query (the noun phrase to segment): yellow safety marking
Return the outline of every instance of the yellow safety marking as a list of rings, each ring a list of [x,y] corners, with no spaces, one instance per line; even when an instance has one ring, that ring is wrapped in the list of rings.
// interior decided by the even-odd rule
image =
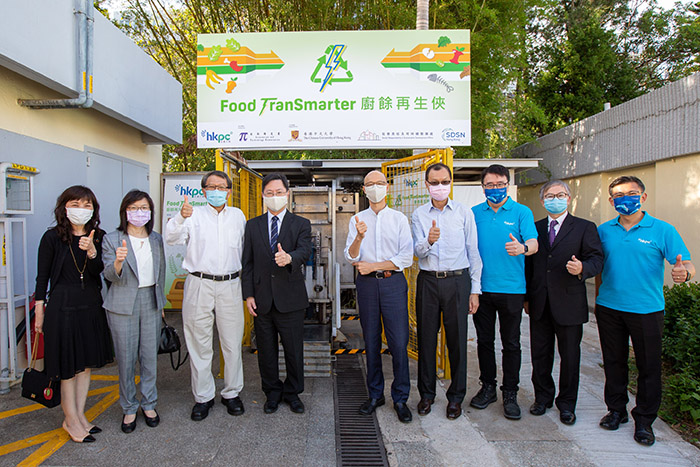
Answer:
[[[61,427],[26,439],[0,446],[0,457],[36,445],[42,445],[17,465],[21,466],[34,466],[39,465],[45,461],[54,453],[70,440],[70,436]],[[119,386],[117,384],[95,389],[89,391],[88,396],[107,394],[85,413],[87,420],[92,421],[119,399]],[[41,409],[45,407],[37,403],[0,413],[0,419],[7,418]],[[99,381],[118,381],[118,375],[92,375],[90,380]],[[137,375],[135,380],[137,385],[141,378]]]

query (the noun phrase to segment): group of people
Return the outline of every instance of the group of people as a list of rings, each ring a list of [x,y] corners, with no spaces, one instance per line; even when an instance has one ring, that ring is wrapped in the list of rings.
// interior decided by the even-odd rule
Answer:
[[[589,317],[585,280],[595,277],[598,288],[595,309],[605,372],[605,402],[609,412],[599,421],[603,429],[615,430],[628,421],[627,397],[629,342],[631,337],[638,370],[634,440],[646,446],[656,442],[652,427],[661,402],[661,341],[663,324],[665,260],[672,264],[672,280],[676,283],[688,282],[696,273],[688,250],[674,227],[641,210],[647,196],[643,182],[635,176],[619,176],[608,186],[609,202],[620,215],[600,226],[568,213],[572,190],[565,181],[555,180],[545,183],[538,194],[548,216],[536,222],[530,209],[509,197],[510,173],[503,165],[493,164],[482,171],[481,183],[486,200],[470,209],[449,198],[453,183],[450,167],[437,162],[425,170],[425,185],[431,200],[413,211],[410,225],[405,215],[387,206],[388,181],[380,171],[369,172],[362,186],[370,207],[352,218],[349,228],[344,257],[357,268],[356,284],[360,318],[366,349],[368,398],[359,408],[359,414],[369,415],[386,402],[380,353],[383,330],[392,357],[393,375],[391,394],[398,420],[408,424],[413,414],[406,404],[409,395],[407,283],[403,273],[417,256],[419,269],[415,295],[418,350],[418,415],[428,415],[435,400],[437,335],[443,323],[452,379],[447,390],[446,418],[459,418],[466,393],[468,315],[472,315],[476,331],[480,389],[470,400],[470,406],[482,410],[497,401],[497,366],[495,352],[496,319],[502,343],[502,397],[504,417],[514,420],[522,418],[517,398],[521,363],[520,329],[523,309],[529,315],[534,399],[528,412],[539,417],[556,403],[562,424],[574,425],[580,373],[580,347],[584,325]],[[561,359],[558,394],[552,374],[556,343]]]
[[[420,270],[416,285],[419,415],[429,415],[436,396],[436,352],[438,332],[443,324],[451,372],[446,418],[459,418],[466,393],[468,315],[472,315],[476,331],[481,387],[469,404],[481,410],[497,400],[495,337],[497,318],[502,344],[502,396],[504,417],[516,420],[522,417],[517,399],[521,361],[520,328],[523,308],[529,314],[535,399],[529,412],[541,416],[556,402],[562,424],[574,425],[578,389],[582,325],[589,319],[585,280],[596,276],[602,280],[595,305],[605,372],[605,401],[609,411],[599,425],[613,431],[627,421],[628,340],[631,336],[639,371],[634,439],[645,445],[654,444],[652,425],[660,404],[664,258],[673,264],[672,277],[676,284],[690,280],[696,272],[687,249],[675,228],[640,209],[647,198],[643,182],[635,177],[619,177],[609,185],[610,201],[620,216],[598,227],[567,212],[572,193],[564,181],[550,181],[540,189],[540,199],[549,216],[535,223],[531,210],[509,198],[509,169],[495,163],[482,171],[481,182],[486,200],[471,209],[449,198],[453,183],[450,167],[439,163],[425,169],[425,183],[431,201],[413,211],[412,220],[387,206],[388,179],[379,171],[368,172],[362,187],[370,205],[351,219],[344,254],[357,270],[356,285],[359,312],[366,350],[368,399],[359,407],[359,414],[370,415],[385,402],[381,356],[382,334],[386,337],[393,364],[392,398],[399,421],[410,423],[408,344],[408,289],[403,270],[411,266],[416,255]],[[304,318],[308,303],[303,266],[312,254],[310,221],[287,210],[290,184],[284,175],[272,172],[262,180],[262,201],[268,212],[247,221],[241,210],[227,205],[233,183],[225,172],[211,171],[200,182],[208,204],[194,208],[185,196],[180,211],[166,225],[164,236],[166,243],[187,245],[182,267],[187,271],[182,308],[184,335],[190,357],[193,421],[204,420],[215,403],[216,389],[212,372],[213,328],[215,322],[225,364],[221,401],[230,415],[239,416],[246,410],[239,395],[243,387],[241,344],[244,326],[244,306],[254,319],[265,414],[275,413],[283,401],[295,413],[303,413],[304,368],[303,353]],[[165,260],[162,237],[153,230],[153,201],[147,193],[132,189],[121,202],[119,227],[108,235],[100,228],[99,205],[94,193],[85,186],[72,186],[59,195],[54,212],[56,223],[41,239],[38,257],[35,330],[45,333],[47,375],[61,381],[63,427],[75,442],[93,442],[101,429],[88,421],[84,413],[91,371],[117,359],[123,433],[135,430],[139,408],[147,425],[155,428],[161,421],[157,411],[156,367],[161,314],[164,306]],[[555,340],[562,360],[558,395],[552,376]],[[278,342],[283,345],[286,379],[281,381],[278,363]],[[136,362],[140,369],[140,401],[135,382]],[[107,288],[104,301],[101,294],[103,275]]]

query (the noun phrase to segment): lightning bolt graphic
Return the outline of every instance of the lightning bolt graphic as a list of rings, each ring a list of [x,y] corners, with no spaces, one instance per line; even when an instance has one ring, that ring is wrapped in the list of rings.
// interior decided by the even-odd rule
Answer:
[[[324,79],[321,87],[320,92],[324,91],[326,84],[329,84],[331,79],[334,72],[341,63],[341,56],[345,49],[345,45],[340,44],[334,46],[333,49],[329,55],[327,61],[324,65],[328,70]]]

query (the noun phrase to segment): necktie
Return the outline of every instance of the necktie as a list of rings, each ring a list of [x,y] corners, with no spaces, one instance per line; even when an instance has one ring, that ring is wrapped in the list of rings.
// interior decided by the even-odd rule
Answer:
[[[556,235],[555,231],[555,227],[558,223],[557,220],[552,220],[550,224],[548,238],[549,236],[549,242],[550,246],[552,245],[555,239]]]
[[[278,220],[279,220],[277,216],[273,216],[272,219],[271,235],[270,240],[270,245],[273,256],[277,251],[278,233]]]

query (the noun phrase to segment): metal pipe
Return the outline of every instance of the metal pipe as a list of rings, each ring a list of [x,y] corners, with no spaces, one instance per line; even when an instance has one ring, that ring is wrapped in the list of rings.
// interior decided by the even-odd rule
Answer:
[[[93,105],[92,92],[92,69],[93,65],[92,54],[93,50],[94,14],[92,0],[83,0],[81,10],[74,11],[75,14],[80,15],[78,31],[78,86],[80,90],[78,98],[68,99],[18,99],[18,104],[25,107],[36,109],[79,108],[89,108]]]

